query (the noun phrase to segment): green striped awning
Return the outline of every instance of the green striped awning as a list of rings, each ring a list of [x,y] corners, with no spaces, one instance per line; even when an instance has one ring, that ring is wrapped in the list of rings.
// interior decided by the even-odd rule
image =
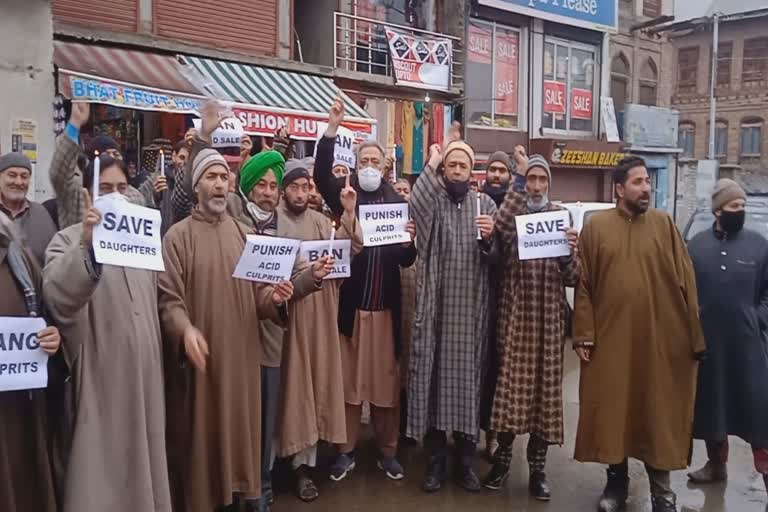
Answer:
[[[345,103],[347,116],[370,120],[370,115],[345,94],[328,78],[211,59],[189,56],[184,56],[183,60],[194,68],[205,80],[204,89],[212,95],[235,102],[314,114],[327,114],[329,108],[337,96],[341,96]]]

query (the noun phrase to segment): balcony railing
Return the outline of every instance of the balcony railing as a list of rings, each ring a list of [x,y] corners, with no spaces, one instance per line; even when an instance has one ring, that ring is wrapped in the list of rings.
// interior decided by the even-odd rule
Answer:
[[[463,51],[461,39],[447,35],[384,22],[369,18],[334,12],[334,60],[336,68],[344,70],[389,77],[393,76],[393,71],[385,28],[389,27],[419,37],[449,39],[452,43],[452,54],[450,75],[452,88],[463,88],[463,62],[462,55]]]

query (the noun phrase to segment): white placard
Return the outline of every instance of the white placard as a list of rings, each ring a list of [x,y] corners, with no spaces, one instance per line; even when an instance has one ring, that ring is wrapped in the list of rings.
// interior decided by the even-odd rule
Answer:
[[[130,203],[118,194],[109,194],[98,199],[95,205],[102,215],[102,222],[93,229],[93,248],[96,261],[102,264],[158,271],[165,271],[162,254],[161,235],[161,215],[159,211]]]
[[[354,170],[356,166],[356,157],[354,148],[357,140],[356,134],[351,130],[340,125],[337,130],[336,140],[334,148],[334,166],[339,165],[346,165],[350,170]],[[318,141],[323,137],[328,127],[328,123],[322,122],[317,122],[317,132],[319,136]],[[317,145],[315,147],[315,155],[316,157]]]
[[[241,139],[245,133],[242,122],[238,118],[232,117],[222,120],[219,127],[211,133],[212,145],[213,148],[233,147],[240,147]],[[194,126],[197,130],[201,129],[202,123],[202,119],[193,119]]]
[[[568,210],[560,210],[549,212],[515,216],[517,231],[519,260],[539,259],[566,256],[572,253],[567,241],[566,231],[570,226],[570,218]]]
[[[300,248],[300,258],[305,261],[312,263],[329,254],[329,245],[332,245],[332,250],[334,259],[334,267],[331,273],[323,279],[334,279],[351,277],[351,243],[350,239],[330,241],[329,240],[309,241],[302,242]]]
[[[47,364],[49,356],[40,348],[37,333],[46,327],[45,321],[38,317],[0,317],[0,392],[7,391],[46,388],[48,381]]]
[[[269,283],[273,284],[290,280],[295,262],[299,252],[300,240],[257,235],[247,235],[245,248],[234,272],[233,277],[252,281]]]
[[[606,137],[608,142],[621,142],[617,125],[617,121],[613,98],[603,96],[600,98],[601,102],[601,114],[605,130]]]
[[[406,243],[411,241],[410,233],[405,230],[408,220],[408,203],[390,203],[388,204],[363,205],[359,206],[359,218],[363,234],[364,246],[369,247],[402,243]]]

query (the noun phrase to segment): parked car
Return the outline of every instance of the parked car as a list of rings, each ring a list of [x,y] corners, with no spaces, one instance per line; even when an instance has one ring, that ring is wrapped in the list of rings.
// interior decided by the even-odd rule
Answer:
[[[760,202],[749,199],[747,203],[746,214],[745,227],[761,234],[763,237],[768,238],[768,203]],[[683,237],[686,242],[690,241],[694,236],[703,231],[712,227],[715,220],[714,215],[709,208],[698,208],[690,218],[683,232]]]
[[[599,211],[610,209],[616,207],[615,203],[592,202],[577,202],[575,203],[561,203],[558,205],[567,209],[571,214],[573,218],[573,225],[580,234],[583,227],[589,219],[591,215]],[[571,287],[566,287],[566,298],[572,310],[574,306],[574,289]]]

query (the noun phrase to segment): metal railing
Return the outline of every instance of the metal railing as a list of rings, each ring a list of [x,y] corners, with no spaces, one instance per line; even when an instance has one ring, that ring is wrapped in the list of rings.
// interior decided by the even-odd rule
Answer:
[[[414,36],[448,39],[452,42],[451,75],[451,87],[463,89],[464,76],[462,40],[458,38],[439,33],[416,29],[406,26],[384,22],[369,18],[351,15],[339,12],[334,12],[334,59],[335,67],[339,69],[389,77],[393,76],[393,70],[385,28],[391,28],[406,32]]]

